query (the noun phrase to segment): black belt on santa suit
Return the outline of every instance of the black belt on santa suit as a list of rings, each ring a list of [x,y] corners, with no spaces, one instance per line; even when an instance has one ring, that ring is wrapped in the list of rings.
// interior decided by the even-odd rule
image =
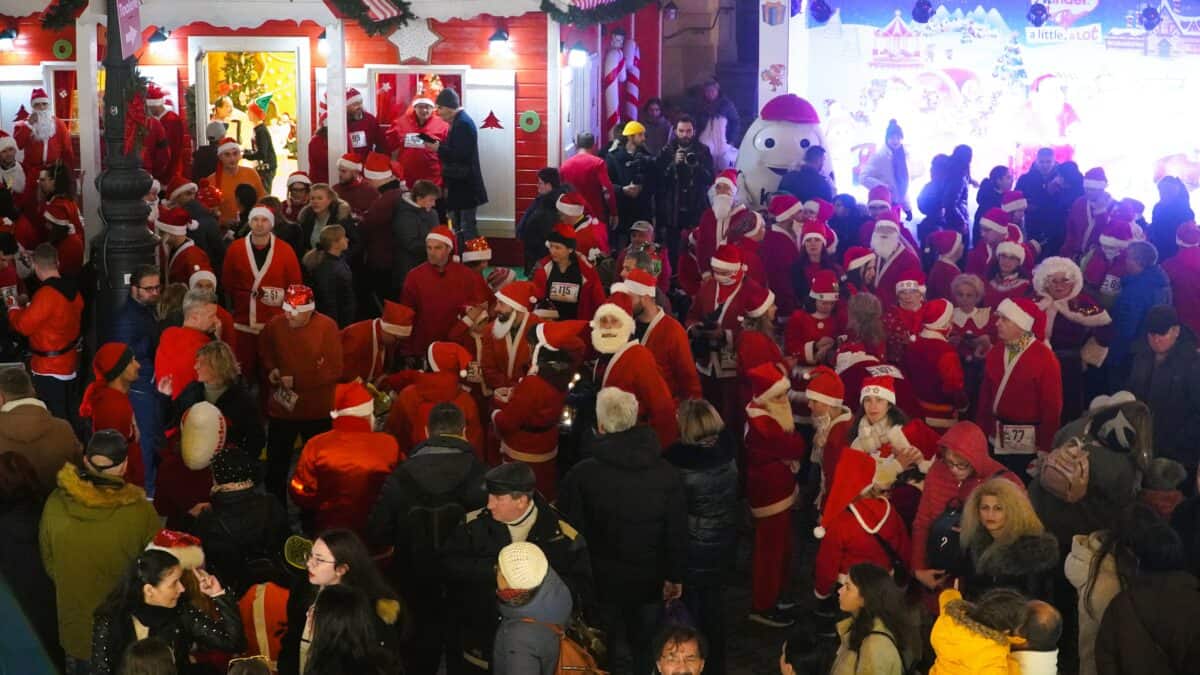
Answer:
[[[67,354],[71,352],[81,351],[83,343],[82,335],[63,348],[58,350],[46,351],[45,352],[30,348],[30,352],[35,356],[43,358],[51,358]]]

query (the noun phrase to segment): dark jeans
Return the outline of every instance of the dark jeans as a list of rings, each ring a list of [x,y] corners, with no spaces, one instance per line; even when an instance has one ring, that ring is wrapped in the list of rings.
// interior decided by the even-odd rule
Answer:
[[[129,392],[129,397],[140,436],[140,445],[142,450],[144,469],[144,484],[148,496],[153,496],[159,450],[163,445],[163,414],[160,396],[152,384],[139,381]]]
[[[77,412],[78,400],[75,394],[77,378],[70,380],[62,380],[46,375],[32,374],[31,379],[38,397],[45,405],[52,416],[71,422],[74,428],[77,418]]]
[[[92,671],[90,661],[77,659],[66,655],[65,660],[65,667],[64,671],[66,675],[91,675]]]
[[[268,423],[267,444],[267,461],[265,485],[269,493],[274,495],[286,506],[287,482],[297,435],[305,443],[314,436],[330,430],[332,420],[326,419],[294,421],[270,418]]]
[[[454,210],[450,212],[452,224],[458,236],[459,242],[459,251],[464,250],[466,242],[479,236],[477,227],[476,208],[464,209]]]
[[[693,618],[700,633],[705,636],[709,644],[709,652],[704,671],[705,675],[724,675],[726,668],[726,611],[723,605],[723,587],[719,585],[690,585],[685,582],[684,587],[683,600]]]
[[[613,675],[630,674],[641,675],[651,672],[655,657],[651,654],[651,644],[655,634],[663,607],[662,602],[644,603],[627,601],[616,603],[601,603],[596,610],[600,625],[607,635],[609,652],[609,670]],[[632,669],[627,668],[628,664],[620,664],[627,667],[618,668],[616,645],[623,640],[632,656]]]
[[[401,648],[405,671],[409,675],[437,675],[441,661],[445,656],[446,666],[445,672],[451,675],[469,672],[461,656],[461,652],[455,648],[460,643],[451,632],[454,628],[449,620],[446,603],[439,598],[440,593],[420,593],[411,591],[404,595],[413,618],[411,634]]]

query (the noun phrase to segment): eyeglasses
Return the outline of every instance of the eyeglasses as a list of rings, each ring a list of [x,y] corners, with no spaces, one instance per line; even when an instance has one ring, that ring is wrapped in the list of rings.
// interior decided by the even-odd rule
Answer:
[[[135,286],[135,288],[144,292],[160,291],[162,288],[161,284],[157,285],[147,286]]]
[[[306,564],[310,562],[318,564],[336,564],[336,561],[323,559],[315,555],[310,551],[304,553],[303,557]]]
[[[953,470],[960,471],[964,471],[972,469],[972,465],[968,462],[952,462],[943,458],[943,462],[947,465],[947,467]]]

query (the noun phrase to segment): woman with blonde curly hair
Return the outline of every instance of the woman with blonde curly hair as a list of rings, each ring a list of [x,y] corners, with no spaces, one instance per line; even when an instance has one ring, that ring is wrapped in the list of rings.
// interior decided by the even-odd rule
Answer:
[[[998,477],[987,480],[973,491],[963,508],[960,538],[964,559],[961,564],[961,588],[965,597],[972,600],[992,588],[1003,587],[1014,588],[1032,599],[1051,600],[1055,571],[1060,564],[1056,537],[1045,530],[1025,492],[1013,482],[1005,478]]]

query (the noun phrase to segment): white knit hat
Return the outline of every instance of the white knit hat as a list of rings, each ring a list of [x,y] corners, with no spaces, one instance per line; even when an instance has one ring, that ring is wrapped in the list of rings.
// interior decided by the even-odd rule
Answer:
[[[527,542],[517,542],[508,545],[501,549],[498,556],[498,562],[499,570],[512,589],[521,590],[531,590],[541,585],[547,574],[549,567],[547,559],[541,548],[534,544]]]

